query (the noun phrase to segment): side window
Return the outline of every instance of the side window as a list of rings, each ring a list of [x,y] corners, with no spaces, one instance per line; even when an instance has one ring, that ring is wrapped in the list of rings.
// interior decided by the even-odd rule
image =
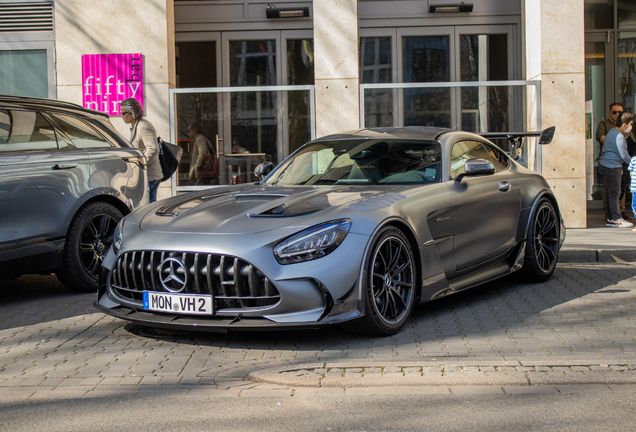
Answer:
[[[39,151],[54,151],[58,150],[55,132],[53,128],[42,115],[36,112],[15,110],[0,109],[0,152]]]
[[[503,151],[493,146],[487,146],[494,165],[497,172],[503,171],[510,167],[510,162],[507,155],[505,155]]]
[[[113,147],[128,147],[130,146],[128,141],[112,129],[96,120],[90,119],[85,120],[102,135],[108,140]],[[106,122],[112,127],[112,125],[109,120],[103,120]]]
[[[55,114],[47,113],[47,115],[51,117],[59,129],[63,131],[72,141],[76,149],[81,149],[110,148],[115,146],[109,142],[83,120],[63,114]]]
[[[494,164],[491,154],[483,143],[475,141],[461,141],[454,144],[451,153],[451,179],[455,178],[460,174],[464,173],[464,165],[467,160],[475,158],[478,159],[483,159],[491,162]]]

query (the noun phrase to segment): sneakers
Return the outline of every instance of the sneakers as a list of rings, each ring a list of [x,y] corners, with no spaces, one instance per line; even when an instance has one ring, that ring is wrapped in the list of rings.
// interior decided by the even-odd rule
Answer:
[[[633,227],[633,224],[622,219],[613,220],[607,219],[606,222],[606,226],[610,227],[623,228]]]

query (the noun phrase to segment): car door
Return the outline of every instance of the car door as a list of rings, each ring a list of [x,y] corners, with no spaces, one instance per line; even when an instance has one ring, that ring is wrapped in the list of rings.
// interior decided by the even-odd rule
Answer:
[[[23,253],[16,250],[27,246],[31,249],[23,254],[34,254],[33,248],[43,247],[42,252],[50,252],[54,248],[62,245],[66,230],[67,217],[74,207],[78,198],[89,191],[88,159],[86,153],[72,148],[59,134],[40,112],[21,109],[0,109],[0,251],[14,251],[6,256],[0,255],[0,259],[18,258]]]
[[[453,144],[451,151],[451,178],[449,185],[454,200],[454,239],[453,248],[457,271],[461,271],[495,257],[505,252],[513,245],[519,216],[521,195],[519,186],[510,169],[509,159],[501,152],[490,145],[476,140],[462,140]],[[458,182],[454,179],[463,172],[465,161],[472,158],[484,159],[493,163],[496,171],[493,175],[465,176]]]
[[[143,162],[143,154],[140,150],[122,143],[114,134],[110,134],[105,125],[101,125],[97,122],[64,113],[56,113],[50,112],[46,114],[57,129],[63,131],[75,147],[87,153],[90,163],[90,186],[92,195],[114,195],[121,199],[129,199],[132,208],[144,202],[142,199],[147,192],[147,186],[144,181]]]

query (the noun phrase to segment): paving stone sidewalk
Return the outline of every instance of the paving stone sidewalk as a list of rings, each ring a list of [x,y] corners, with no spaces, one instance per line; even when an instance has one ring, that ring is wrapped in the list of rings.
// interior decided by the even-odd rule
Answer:
[[[31,276],[4,283],[0,299],[0,398],[37,398],[71,394],[81,398],[112,392],[172,391],[196,394],[251,395],[270,392],[308,392],[314,385],[326,389],[383,388],[386,392],[397,387],[451,389],[469,385],[481,390],[483,385],[499,388],[545,388],[551,390],[572,384],[602,385],[596,389],[618,391],[616,385],[636,391],[636,338],[636,265],[631,263],[602,263],[594,264],[560,264],[552,280],[542,284],[527,283],[514,276],[418,307],[406,327],[394,337],[374,338],[348,334],[332,327],[316,331],[260,332],[220,334],[163,331],[137,327],[98,312],[92,306],[95,296],[70,294],[51,277]]]

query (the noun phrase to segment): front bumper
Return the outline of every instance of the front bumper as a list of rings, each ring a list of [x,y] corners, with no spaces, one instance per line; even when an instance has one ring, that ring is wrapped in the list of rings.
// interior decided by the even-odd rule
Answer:
[[[122,258],[127,252],[130,257],[132,252],[122,250],[117,257],[111,250],[104,261],[99,280],[98,298],[95,307],[110,315],[140,324],[163,328],[213,331],[304,328],[313,328],[340,323],[362,317],[364,310],[359,284],[362,258],[368,240],[367,236],[350,234],[340,247],[327,256],[309,262],[286,265],[281,265],[276,262],[269,247],[246,249],[240,259],[225,254],[223,260],[240,263],[242,271],[235,272],[231,265],[218,265],[201,257],[206,254],[213,255],[219,252],[183,252],[183,248],[171,252],[154,251],[162,256],[154,261],[147,258],[127,261]],[[162,271],[158,263],[169,257],[183,259],[187,254],[200,256],[194,259],[189,258],[184,268],[188,268],[193,286],[190,291],[183,293],[212,295],[215,306],[213,315],[189,315],[145,310],[138,296],[145,290],[161,292],[160,275],[156,273],[152,283],[147,271]],[[222,283],[231,284],[223,275],[233,279],[235,284],[240,278],[246,285],[241,295],[254,295],[251,281],[256,273],[274,287],[279,297],[276,302],[242,301],[227,303],[227,293],[218,291]],[[122,284],[122,267],[128,269],[129,275],[127,279],[130,287],[135,286],[135,295],[125,299],[118,287]],[[212,283],[205,282],[209,267],[218,278]],[[143,269],[147,270],[145,276],[140,275]],[[135,277],[129,272],[138,271]],[[197,260],[206,264],[196,265]],[[237,280],[236,272],[242,274]],[[270,291],[267,296],[274,297]]]
[[[211,319],[203,319],[197,317],[155,313],[121,306],[108,307],[103,305],[98,301],[93,305],[98,309],[107,314],[140,325],[175,330],[181,330],[226,333],[232,331],[255,331],[305,329],[319,328],[324,326],[337,324],[337,322],[284,323],[279,323],[263,318],[226,318],[218,317]]]

